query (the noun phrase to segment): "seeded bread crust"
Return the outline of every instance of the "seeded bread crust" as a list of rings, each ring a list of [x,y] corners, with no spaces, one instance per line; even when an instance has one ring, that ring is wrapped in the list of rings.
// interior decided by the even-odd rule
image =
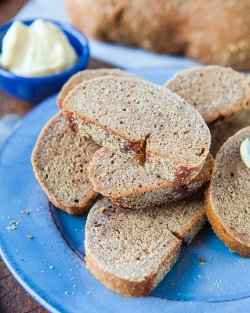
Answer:
[[[250,192],[250,169],[246,167],[241,158],[240,153],[240,146],[242,141],[246,138],[250,138],[250,127],[246,127],[227,140],[219,151],[216,157],[216,164],[215,169],[208,192],[206,194],[206,199],[205,206],[207,217],[215,232],[224,243],[231,249],[241,255],[246,257],[250,257],[250,222],[249,218],[250,214],[250,200],[249,196]]]
[[[63,116],[63,112],[61,110],[45,125],[38,138],[32,153],[32,164],[35,175],[41,186],[52,203],[57,207],[71,214],[78,215],[83,215],[96,198],[98,194],[94,189],[88,178],[87,173],[88,166],[94,154],[100,147],[88,139],[73,133],[67,124]]]
[[[125,157],[139,159],[142,163],[146,162],[152,169],[158,168],[160,161],[163,174],[168,172],[169,166],[176,168],[174,181],[186,177],[186,183],[197,175],[204,164],[210,145],[210,133],[204,121],[196,110],[186,103],[179,97],[166,89],[145,81],[128,78],[115,78],[109,76],[90,80],[78,85],[66,98],[63,103],[63,108],[68,114],[72,127],[84,136],[88,136],[97,143]]]
[[[160,176],[156,171],[151,171],[147,166],[143,166],[132,160],[127,160],[117,155],[105,148],[102,148],[96,152],[90,164],[89,171],[89,177],[96,191],[107,197],[114,203],[121,206],[136,209],[156,206],[171,201],[189,196],[196,192],[206,184],[210,179],[214,165],[214,161],[210,153],[202,169],[198,175],[186,185],[180,184],[172,186],[172,181],[168,181]]]
[[[222,117],[231,115],[242,110],[250,105],[250,88],[247,83],[245,76],[237,72],[230,68],[226,68],[218,66],[203,66],[186,70],[173,76],[164,86],[181,96],[185,100],[196,108],[200,113],[206,122],[208,124],[209,124]]]
[[[99,68],[101,69],[96,69],[80,71],[72,76],[71,77],[63,86],[57,97],[57,102],[60,109],[62,108],[62,105],[63,101],[72,89],[73,89],[78,85],[84,81],[87,80],[97,77],[106,76],[119,76],[117,77],[123,76],[128,77],[132,77],[136,78],[137,77],[133,74],[129,72],[118,69]]]
[[[113,204],[106,198],[99,200],[92,208],[89,213],[86,224],[85,233],[85,242],[86,264],[91,273],[107,287],[116,292],[126,296],[147,296],[151,290],[155,288],[164,277],[170,270],[178,258],[180,251],[181,241],[188,243],[192,240],[197,232],[201,229],[205,222],[205,216],[203,204],[203,195],[197,195],[193,200],[189,199],[176,202],[169,207],[166,205],[155,210],[146,209],[137,211],[122,208]]]

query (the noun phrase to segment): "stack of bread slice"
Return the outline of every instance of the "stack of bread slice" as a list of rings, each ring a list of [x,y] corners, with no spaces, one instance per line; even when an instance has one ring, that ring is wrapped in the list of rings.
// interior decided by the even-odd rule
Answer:
[[[114,69],[86,70],[75,75],[65,84],[58,96],[59,113],[49,121],[40,134],[32,155],[32,161],[36,177],[52,202],[58,207],[72,214],[84,214],[99,193],[105,197],[95,203],[88,215],[85,232],[85,247],[87,267],[101,282],[111,289],[126,296],[146,296],[163,278],[177,260],[182,243],[190,243],[206,221],[203,192],[214,171],[214,161],[210,152],[211,136],[207,124],[221,117],[238,112],[249,105],[250,95],[250,88],[244,76],[230,69],[210,66],[183,72],[161,87],[125,71]],[[229,89],[231,94],[227,95]]]

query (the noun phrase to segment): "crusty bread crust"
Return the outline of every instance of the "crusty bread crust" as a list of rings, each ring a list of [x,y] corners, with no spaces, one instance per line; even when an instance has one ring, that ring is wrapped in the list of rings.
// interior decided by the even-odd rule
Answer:
[[[181,241],[167,254],[164,260],[158,269],[145,279],[141,281],[134,281],[122,278],[102,268],[96,259],[91,254],[88,250],[87,241],[85,241],[85,251],[87,256],[85,257],[86,265],[90,272],[107,287],[112,290],[122,295],[130,297],[134,297],[147,296],[151,290],[155,288],[158,284],[164,277],[166,273],[170,270],[177,260],[179,256],[180,252],[181,245]],[[162,275],[158,276],[158,273],[162,273]]]
[[[62,201],[56,197],[54,193],[49,189],[41,176],[41,172],[39,169],[38,163],[37,161],[37,157],[40,152],[40,147],[39,143],[43,140],[43,138],[53,123],[59,118],[62,113],[63,112],[58,112],[44,127],[41,132],[38,138],[35,146],[32,153],[31,160],[32,163],[35,176],[39,182],[41,187],[45,192],[51,202],[57,207],[65,211],[70,214],[75,215],[84,215],[90,206],[94,201],[98,195],[98,191],[97,193],[94,189],[84,198],[84,201],[78,203],[70,206],[65,206]]]
[[[220,239],[232,250],[244,257],[250,257],[250,245],[247,245],[238,238],[231,232],[229,230],[224,224],[223,222],[215,211],[212,204],[211,193],[211,186],[205,194],[205,209],[208,220],[210,223],[213,229]]]

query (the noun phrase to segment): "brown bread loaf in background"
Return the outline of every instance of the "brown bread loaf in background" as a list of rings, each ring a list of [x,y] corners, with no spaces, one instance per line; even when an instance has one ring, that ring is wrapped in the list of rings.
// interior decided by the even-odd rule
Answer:
[[[149,0],[67,0],[68,12],[74,25],[87,34],[101,40],[139,46],[154,51],[173,54],[185,54],[189,57],[207,64],[217,64],[241,70],[250,70],[250,0],[244,0],[208,0],[159,0],[155,1]]]

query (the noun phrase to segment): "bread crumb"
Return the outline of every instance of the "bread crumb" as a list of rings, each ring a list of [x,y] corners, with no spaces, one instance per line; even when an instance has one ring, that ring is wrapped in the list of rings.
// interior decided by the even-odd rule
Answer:
[[[200,256],[199,261],[202,263],[206,263],[206,259],[201,257]]]
[[[11,224],[7,226],[6,229],[10,231],[12,230],[16,230],[18,228],[19,222],[13,221],[8,224]]]
[[[100,209],[99,207],[99,212],[102,213],[104,213],[106,210],[106,208],[102,207]]]
[[[26,236],[28,239],[32,239],[34,237],[30,234],[29,234]]]

